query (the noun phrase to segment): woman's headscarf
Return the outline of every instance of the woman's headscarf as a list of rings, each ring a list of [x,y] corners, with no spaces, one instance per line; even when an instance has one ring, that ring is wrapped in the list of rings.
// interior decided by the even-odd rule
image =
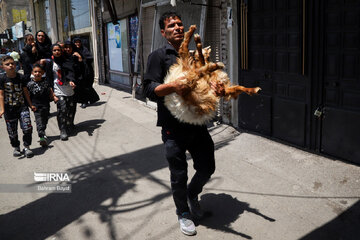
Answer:
[[[64,47],[69,46],[71,46],[73,51],[74,52],[76,48],[77,47],[73,44],[74,43],[68,40],[64,42]],[[66,51],[65,54],[67,54]]]
[[[51,41],[47,34],[44,31],[40,30],[37,33],[36,31],[35,40],[35,47],[36,45],[38,59],[47,59],[51,57],[52,55]],[[38,42],[37,37],[40,32],[44,33],[45,38],[43,43]]]
[[[61,67],[63,65],[64,59],[63,55],[61,53],[61,56],[57,57],[56,58],[53,54],[51,57],[52,60],[53,58],[53,61]],[[51,48],[51,54],[52,52],[54,47],[57,46],[61,49],[61,46],[58,44],[52,44],[50,50]]]
[[[79,52],[83,58],[87,61],[92,61],[93,59],[93,57],[89,50],[85,47],[83,45],[82,41],[79,37],[75,37],[73,40],[74,46],[73,50]],[[75,44],[76,41],[80,41],[81,43],[81,44],[80,48],[77,48]]]

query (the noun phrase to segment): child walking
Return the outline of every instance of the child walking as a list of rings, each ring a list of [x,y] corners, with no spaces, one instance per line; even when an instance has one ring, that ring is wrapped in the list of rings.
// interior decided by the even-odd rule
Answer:
[[[45,132],[47,126],[50,110],[50,100],[54,100],[54,94],[50,85],[50,84],[43,75],[44,75],[44,69],[40,64],[35,64],[32,70],[31,79],[27,85],[32,103],[36,107],[36,111],[34,112],[36,123],[38,135],[40,139],[39,142],[42,147],[47,147],[48,144],[47,139]]]
[[[32,141],[32,128],[29,109],[25,103],[24,96],[32,111],[36,111],[36,107],[32,105],[31,101],[24,77],[16,72],[15,62],[11,56],[4,56],[1,60],[1,64],[6,73],[0,77],[0,118],[4,115],[8,133],[12,147],[14,148],[13,155],[14,157],[21,156],[22,152],[20,149],[20,143],[18,139],[18,123],[20,120],[20,126],[23,132],[23,138],[24,150],[23,152],[27,158],[33,157],[33,152],[29,149]]]
[[[68,133],[71,129],[73,124],[73,117],[75,105],[73,97],[74,93],[74,88],[76,87],[74,70],[71,62],[67,61],[62,54],[62,50],[60,44],[53,44],[51,50],[52,48],[52,61],[47,63],[46,72],[47,77],[49,81],[53,84],[54,94],[54,100],[57,105],[57,118],[58,124],[60,131],[60,139],[64,141],[68,140]]]

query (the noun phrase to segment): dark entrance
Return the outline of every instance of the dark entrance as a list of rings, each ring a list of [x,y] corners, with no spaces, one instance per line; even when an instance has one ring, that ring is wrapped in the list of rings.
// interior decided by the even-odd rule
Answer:
[[[324,56],[322,81],[323,85],[323,93],[322,102],[324,107],[323,111],[321,133],[321,151],[342,158],[358,163],[360,163],[360,1],[352,0],[354,1],[347,0],[337,1],[324,1],[323,11],[324,13],[324,27],[323,31],[324,47]]]
[[[251,87],[260,86],[263,90],[259,96],[253,97],[242,95],[239,99],[239,127],[255,131],[295,145],[311,149],[355,162],[360,163],[360,51],[360,1],[352,0],[329,0],[325,1],[289,0],[250,0],[248,4],[247,12],[248,58],[248,67],[240,71],[239,84]],[[318,109],[323,114],[319,117],[314,117],[314,109]],[[238,13],[242,11],[242,4],[238,5]],[[239,28],[239,32],[244,30]]]
[[[306,131],[309,114],[309,80],[306,75],[302,75],[302,60],[303,56],[302,35],[303,31],[302,24],[302,1],[298,0],[250,0],[248,4],[248,69],[240,72],[240,84],[251,87],[255,86],[259,86],[263,89],[259,97],[251,97],[243,95],[239,98],[239,126],[259,132],[301,146],[309,146],[309,137]]]

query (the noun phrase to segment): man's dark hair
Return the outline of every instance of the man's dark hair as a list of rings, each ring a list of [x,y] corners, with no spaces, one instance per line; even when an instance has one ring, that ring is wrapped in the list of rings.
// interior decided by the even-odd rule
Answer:
[[[1,64],[3,64],[3,62],[9,60],[9,59],[14,60],[13,57],[12,57],[8,55],[4,56],[3,56],[0,61],[1,61]]]
[[[159,20],[159,23],[160,29],[164,29],[165,27],[165,23],[164,23],[166,19],[171,18],[176,18],[176,17],[180,19],[181,21],[181,16],[175,12],[171,11],[166,11],[168,12],[163,13]]]

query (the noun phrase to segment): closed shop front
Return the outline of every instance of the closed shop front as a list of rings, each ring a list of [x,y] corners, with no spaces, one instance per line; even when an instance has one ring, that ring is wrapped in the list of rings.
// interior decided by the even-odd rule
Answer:
[[[340,1],[274,0],[253,0],[251,1],[238,1],[238,13],[240,17],[239,28],[242,37],[239,38],[239,47],[240,62],[239,83],[248,86],[259,86],[263,89],[260,95],[255,97],[241,96],[239,100],[239,126],[302,147],[348,160],[360,164],[360,127],[358,123],[360,119],[360,72],[358,67],[360,62],[360,1]]]

